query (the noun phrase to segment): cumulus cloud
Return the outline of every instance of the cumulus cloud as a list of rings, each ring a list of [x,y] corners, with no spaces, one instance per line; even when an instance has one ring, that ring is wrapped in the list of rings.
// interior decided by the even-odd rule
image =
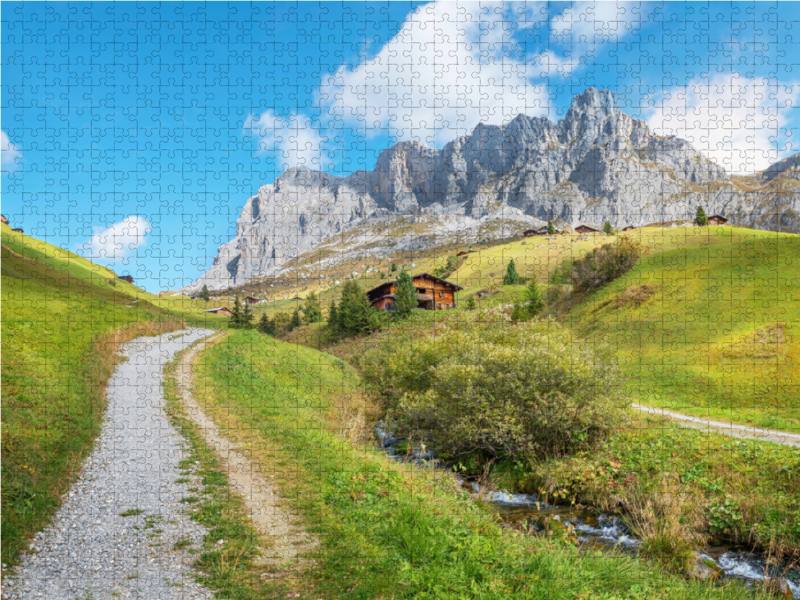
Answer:
[[[320,105],[327,108],[331,117],[369,134],[387,130],[400,139],[415,139],[434,146],[471,131],[478,123],[502,124],[520,113],[539,115],[547,112],[548,96],[546,85],[533,85],[531,76],[540,76],[543,64],[528,60],[513,39],[517,15],[511,19],[502,4],[448,3],[421,5],[409,15],[396,35],[374,56],[353,67],[344,64],[334,74],[324,77],[319,92]],[[525,18],[547,20],[545,15],[535,11]]]
[[[142,217],[133,215],[126,218],[105,228],[101,227],[96,227],[90,240],[83,244],[84,255],[88,258],[96,260],[101,259],[116,261],[126,258],[133,251],[146,243],[145,236],[152,228],[148,221]]]
[[[0,130],[0,165],[2,166],[2,170],[7,172],[15,170],[19,165],[17,160],[22,158],[22,154],[13,143],[11,143],[5,131]]]
[[[250,134],[258,139],[258,148],[260,152],[275,152],[276,166],[283,170],[298,166],[305,166],[309,168],[319,169],[322,163],[322,145],[324,140],[319,131],[319,126],[314,124],[311,119],[302,115],[292,114],[287,118],[280,117],[271,110],[267,110],[258,116],[250,115],[246,120],[243,127],[246,134]]]
[[[790,115],[790,108],[797,103],[800,86],[785,86],[767,78],[745,78],[738,73],[720,74],[710,78],[697,78],[685,86],[676,87],[651,97],[649,101],[653,106],[647,119],[650,126],[660,135],[673,135],[688,140],[697,149],[732,173],[745,174],[763,170],[785,153],[777,141],[784,136]]]

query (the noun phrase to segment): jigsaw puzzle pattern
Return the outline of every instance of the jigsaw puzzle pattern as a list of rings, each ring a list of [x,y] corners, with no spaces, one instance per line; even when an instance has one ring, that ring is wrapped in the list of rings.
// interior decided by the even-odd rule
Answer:
[[[412,597],[435,588],[434,597],[531,597],[531,573],[557,597],[574,589],[599,597],[611,590],[535,567],[509,550],[466,549],[472,536],[488,540],[508,529],[524,534],[522,544],[554,543],[651,560],[663,578],[740,581],[788,597],[800,597],[797,469],[800,465],[800,302],[800,179],[794,145],[794,28],[800,13],[790,5],[733,3],[431,3],[2,3],[3,330],[3,476],[4,598]],[[661,534],[679,539],[668,560],[652,541]],[[474,508],[486,500],[493,511],[488,522]]]

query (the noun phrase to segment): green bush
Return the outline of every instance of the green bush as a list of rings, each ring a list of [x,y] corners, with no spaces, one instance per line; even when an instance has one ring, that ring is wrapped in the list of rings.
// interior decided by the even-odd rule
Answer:
[[[626,237],[622,237],[616,243],[606,244],[589,252],[586,256],[576,261],[569,272],[570,279],[576,291],[590,291],[618,278],[633,268],[638,261],[642,253],[642,246],[637,242]]]
[[[455,457],[476,451],[494,457],[527,456],[559,456],[590,447],[616,429],[622,421],[626,404],[617,370],[608,352],[594,350],[570,336],[569,332],[553,320],[512,323],[506,314],[483,310],[457,327],[411,344],[392,345],[369,358],[366,367],[367,376],[383,396],[392,426],[397,433],[425,443],[438,451]]]

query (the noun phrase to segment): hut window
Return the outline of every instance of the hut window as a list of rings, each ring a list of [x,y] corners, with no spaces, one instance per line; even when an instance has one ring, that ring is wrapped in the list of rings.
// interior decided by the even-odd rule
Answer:
[[[439,294],[439,298],[444,298],[444,292],[441,292],[440,290]]]
[[[425,288],[417,288],[417,293],[421,294],[425,294],[426,292]]]

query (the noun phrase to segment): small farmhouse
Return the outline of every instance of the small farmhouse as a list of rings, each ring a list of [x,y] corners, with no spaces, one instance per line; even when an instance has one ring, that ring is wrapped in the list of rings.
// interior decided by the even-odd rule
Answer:
[[[585,224],[580,224],[573,229],[577,233],[596,233],[600,230]]]
[[[9,224],[9,222],[7,218],[4,215],[0,214],[0,222],[4,223],[5,224]]]
[[[470,253],[467,251],[459,251],[456,256],[459,257],[468,255]]]
[[[720,215],[713,215],[708,217],[708,225],[723,225],[727,223],[728,219]]]
[[[247,296],[242,300],[246,303],[250,305],[253,305],[262,303],[267,302],[267,299],[263,298],[256,298],[251,296]]]
[[[217,307],[219,308],[214,308],[207,310],[203,312],[209,313],[227,316],[231,316],[232,312],[226,307]]]
[[[439,310],[456,308],[455,293],[463,288],[445,280],[425,273],[411,277],[417,291],[418,309],[429,310]],[[397,280],[384,283],[372,289],[367,292],[371,305],[375,308],[385,311],[395,311],[395,304],[394,300],[397,289]]]
[[[531,237],[541,235],[547,235],[548,231],[547,230],[547,226],[544,226],[537,229],[530,229],[523,232],[525,237]]]
[[[12,231],[15,232],[20,233],[24,233],[24,230],[21,228],[13,228]]]
[[[634,229],[636,228],[632,225],[629,225],[622,229],[622,231],[629,231]]]
[[[134,280],[132,276],[128,275],[121,275],[123,276],[118,276],[117,279],[125,281],[133,285],[134,281]]]

